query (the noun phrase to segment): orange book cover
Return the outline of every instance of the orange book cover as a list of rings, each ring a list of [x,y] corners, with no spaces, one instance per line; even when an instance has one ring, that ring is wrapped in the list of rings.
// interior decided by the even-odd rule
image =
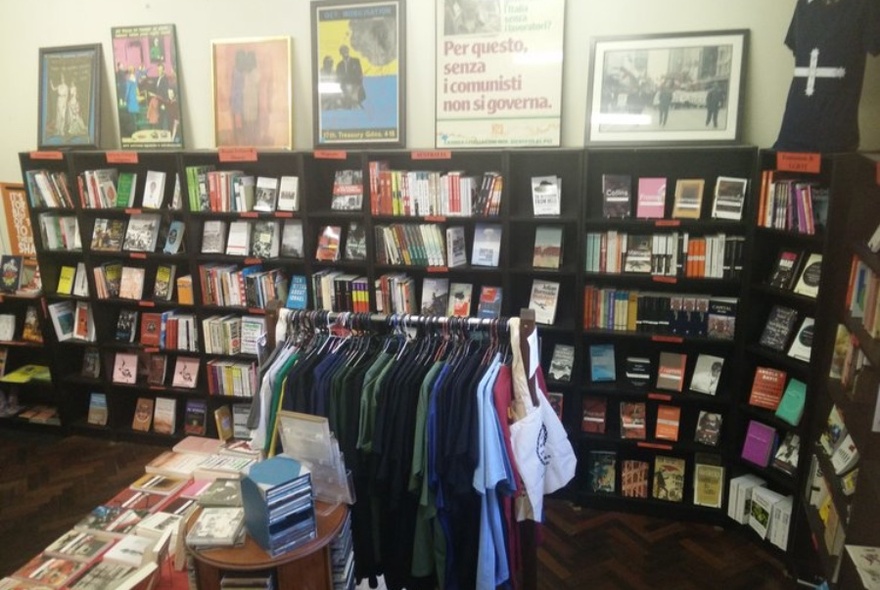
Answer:
[[[772,368],[760,366],[756,368],[749,400],[749,404],[755,406],[775,411],[782,396],[785,387],[787,374],[785,371]]]
[[[655,429],[655,438],[661,440],[677,441],[679,434],[679,428],[681,412],[681,408],[677,406],[663,405],[659,405],[657,411],[657,417]]]

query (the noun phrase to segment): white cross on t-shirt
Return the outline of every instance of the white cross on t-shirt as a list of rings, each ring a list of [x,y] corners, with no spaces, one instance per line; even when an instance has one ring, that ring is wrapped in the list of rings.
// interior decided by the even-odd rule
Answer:
[[[818,67],[819,49],[815,47],[810,53],[810,65],[807,67],[795,67],[794,72],[794,77],[806,77],[807,81],[805,93],[808,97],[814,94],[816,78],[843,78],[845,75],[845,67]]]

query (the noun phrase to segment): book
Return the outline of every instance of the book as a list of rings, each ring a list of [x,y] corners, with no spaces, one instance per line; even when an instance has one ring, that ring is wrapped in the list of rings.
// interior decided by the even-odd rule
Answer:
[[[755,370],[748,403],[753,406],[775,411],[778,406],[785,388],[787,374],[784,370],[770,367],[758,366]]]
[[[113,383],[135,384],[137,380],[138,354],[134,353],[117,352],[115,355],[112,377]]]
[[[304,253],[303,246],[304,242],[303,235],[303,224],[302,220],[296,219],[289,219],[284,222],[281,236],[280,253],[281,257],[304,258]]]
[[[763,346],[779,352],[785,351],[792,334],[797,317],[797,310],[780,304],[776,304],[772,308],[759,339],[759,343]]]
[[[589,346],[590,372],[592,382],[611,382],[616,381],[616,370],[615,349],[613,344],[594,344]]]
[[[644,402],[620,402],[619,407],[621,439],[629,439],[644,440],[646,437],[646,406]]]
[[[765,480],[754,474],[747,474],[735,477],[730,480],[728,498],[728,516],[740,524],[748,524],[750,509],[750,501],[752,490],[766,484]]]
[[[494,267],[499,267],[501,249],[502,227],[500,224],[495,224],[477,223],[474,230],[473,251],[472,249],[471,265],[475,266]]]
[[[103,538],[76,529],[72,529],[62,535],[46,547],[43,551],[44,556],[55,557],[89,564],[99,557],[115,542],[111,539]]]
[[[724,219],[741,221],[749,179],[723,176],[719,176],[716,181],[711,217],[717,219]]]
[[[174,477],[147,473],[135,481],[129,487],[134,490],[147,492],[167,496],[171,496],[182,489],[190,480],[190,478]]]
[[[591,433],[604,434],[606,429],[606,421],[607,401],[605,397],[585,396],[582,403],[582,416],[581,431]]]
[[[864,588],[869,589],[875,589],[880,583],[880,547],[860,545],[847,544],[845,548],[859,575]]]
[[[89,347],[83,352],[83,361],[80,375],[85,378],[96,379],[100,376],[101,366],[101,357],[100,352],[97,348]]]
[[[788,382],[775,412],[776,417],[794,426],[798,425],[802,417],[806,398],[806,383],[795,378],[791,378]]]
[[[206,434],[207,414],[208,409],[206,400],[192,399],[186,401],[184,416],[184,433],[188,435],[194,435],[203,436]]]
[[[145,269],[140,267],[123,266],[121,271],[120,284],[118,296],[120,298],[138,300],[142,298],[143,294],[145,275]]]
[[[288,295],[285,305],[288,309],[303,310],[308,308],[308,284],[306,275],[291,275],[289,281],[289,286]]]
[[[667,179],[664,177],[642,177],[638,179],[638,187],[636,211],[636,217],[642,219],[663,219],[665,216],[665,208],[667,188]]]
[[[36,306],[32,305],[28,305],[25,311],[25,318],[23,324],[21,337],[23,341],[43,344],[43,337],[40,319],[40,315]]]
[[[128,343],[134,343],[136,336],[136,332],[139,312],[137,310],[125,309],[120,309],[117,319],[115,339],[119,342]]]
[[[449,287],[449,293],[448,304],[446,314],[449,317],[470,317],[473,287],[472,283],[451,283]]]
[[[788,356],[806,362],[810,362],[815,321],[813,317],[804,317],[793,339],[788,349]]]
[[[656,386],[659,389],[681,392],[683,388],[685,375],[685,368],[687,359],[687,355],[683,353],[676,353],[668,351],[661,351],[659,359]]]
[[[336,170],[332,190],[331,210],[360,211],[363,206],[363,177],[362,170],[358,169],[346,169],[342,170]]]
[[[628,459],[621,461],[620,476],[620,491],[622,496],[634,498],[648,498],[650,464],[646,461]]]
[[[652,244],[654,240],[654,236],[650,235],[634,235],[627,236],[627,248],[624,254],[624,263],[623,270],[627,273],[633,273],[648,274],[652,272],[652,263],[653,259]]]
[[[602,174],[602,191],[603,215],[607,218],[626,218],[631,216],[631,205],[632,179],[630,175],[608,174]]]
[[[773,267],[767,280],[768,285],[777,289],[788,290],[793,288],[801,258],[801,252],[797,250],[787,249],[783,248],[779,252]]]
[[[162,252],[168,254],[176,254],[182,251],[184,234],[185,232],[185,223],[180,220],[172,220],[169,226]]]
[[[197,497],[197,503],[201,506],[242,506],[241,485],[241,480],[238,478],[217,478]]]
[[[555,321],[556,311],[560,288],[560,283],[546,280],[534,279],[532,285],[529,303],[528,307],[535,311],[535,322],[539,324],[549,325],[553,325]]]
[[[226,240],[226,245],[225,254],[229,256],[248,256],[250,252],[251,242],[251,233],[254,225],[249,221],[245,220],[237,220],[230,223]]]
[[[788,431],[776,451],[773,459],[771,463],[772,467],[781,471],[791,476],[795,476],[797,469],[799,457],[800,439],[799,435],[792,431]]]
[[[0,341],[10,342],[15,340],[16,322],[16,316],[12,314],[0,314]]]
[[[837,448],[839,447],[848,432],[843,416],[839,408],[834,404],[830,411],[824,428],[819,436],[819,442],[828,457],[832,457]]]
[[[23,257],[11,255],[0,255],[0,292],[10,293],[14,293],[20,288],[23,265]]]
[[[564,394],[561,392],[551,392],[553,391],[547,393],[548,402],[560,421],[564,420],[563,419],[564,399]]]
[[[126,220],[115,218],[110,219],[106,218],[97,218],[94,223],[91,243],[90,248],[93,251],[110,252],[118,252],[122,250],[124,240],[126,233]]]
[[[657,405],[657,413],[654,438],[660,440],[678,441],[679,436],[679,429],[681,417],[681,407],[662,404]]]
[[[803,264],[797,281],[793,289],[794,293],[806,296],[812,298],[817,298],[821,275],[822,253],[810,253]]]
[[[161,223],[161,216],[158,214],[141,213],[131,215],[127,227],[123,244],[123,250],[129,251],[150,252],[155,252]]]
[[[558,269],[561,263],[563,227],[559,226],[536,226],[532,265],[536,268],[543,268]]]
[[[323,227],[318,238],[316,253],[316,261],[335,261],[339,259],[340,252],[341,226],[328,226]]]
[[[422,285],[422,293],[420,314],[424,316],[444,316],[447,310],[449,295],[449,278],[442,278],[424,277]]]
[[[625,375],[628,381],[633,385],[639,387],[647,385],[650,381],[652,373],[652,362],[649,357],[633,356],[627,356],[625,360]]]
[[[774,428],[770,426],[755,420],[750,420],[747,429],[741,453],[743,459],[760,467],[767,467],[776,441],[776,432]]]
[[[501,287],[482,286],[478,303],[477,317],[484,319],[497,319],[501,317],[502,301],[503,292]]]
[[[553,176],[535,176],[531,178],[532,203],[534,216],[557,216],[561,214],[561,177]]]
[[[159,264],[156,268],[155,278],[154,282],[153,299],[161,301],[172,301],[174,292],[174,282],[176,271],[176,265],[172,264]]]
[[[156,209],[161,209],[164,201],[166,173],[161,171],[151,171],[147,171],[141,204],[143,208]]]
[[[76,272],[76,267],[72,266],[62,266],[59,272],[59,277],[57,285],[56,293],[62,295],[71,295]]]
[[[689,388],[690,390],[711,395],[716,394],[724,363],[725,358],[703,353],[699,353],[698,357],[692,373]]]
[[[126,535],[110,548],[103,556],[102,561],[137,568],[145,565],[152,556],[151,550],[155,544],[155,539],[148,537],[133,535]]]
[[[154,404],[153,431],[157,433],[170,435],[175,433],[176,429],[176,399],[172,398],[156,397]]]
[[[93,391],[90,395],[90,399],[87,417],[87,422],[92,425],[99,426],[106,426],[108,418],[108,410],[106,394]]]
[[[673,457],[657,455],[654,461],[654,474],[652,492],[653,498],[672,502],[683,502],[684,492],[685,460],[677,457]]]
[[[464,228],[460,226],[455,226],[446,228],[447,267],[452,268],[467,265],[467,258],[465,237]]]
[[[174,372],[172,379],[172,386],[175,387],[194,389],[197,384],[200,360],[196,357],[177,357]]]
[[[859,453],[850,433],[847,432],[835,449],[834,453],[831,455],[830,459],[836,475],[840,476],[855,467],[859,458]]]
[[[202,245],[201,252],[207,254],[223,254],[226,250],[227,222],[220,220],[205,220],[203,225],[202,238]]]
[[[137,399],[132,425],[132,429],[138,431],[149,432],[152,422],[153,416],[154,400],[150,398],[141,397]]]
[[[713,297],[708,300],[708,307],[706,317],[706,337],[722,340],[733,340],[735,335],[736,320],[738,301],[736,298],[719,297]]]
[[[574,357],[575,353],[573,345],[556,343],[554,346],[549,369],[547,373],[548,377],[555,381],[566,383],[570,382],[574,363]],[[613,345],[612,347],[612,357],[613,355]]]
[[[766,538],[770,531],[772,506],[783,499],[782,495],[764,486],[756,486],[752,488],[749,506],[749,513],[748,524],[757,533],[760,538]]]
[[[679,219],[699,219],[701,215],[702,203],[705,181],[702,179],[678,179],[676,183],[675,195],[673,204],[672,217]]]
[[[135,191],[137,183],[137,178],[138,174],[133,172],[120,172],[117,181],[117,191],[115,203],[115,207],[120,208],[126,208],[133,207],[135,202]]]
[[[296,176],[282,176],[279,183],[277,204],[276,209],[279,211],[299,211],[299,178]]]
[[[227,441],[231,439],[234,434],[232,413],[228,405],[223,405],[214,410],[214,414],[215,422],[219,439],[223,441]]]
[[[616,468],[617,456],[615,452],[605,451],[590,451],[589,456],[590,490],[595,493],[614,493],[616,490]]]
[[[164,386],[167,367],[167,356],[163,354],[151,354],[149,358],[148,365],[147,382],[149,385],[160,386]]]
[[[702,453],[698,453],[694,463],[693,486],[693,505],[715,508],[721,508],[723,503],[723,496],[725,481],[725,471],[719,456]]]
[[[250,239],[249,254],[254,257],[261,258],[278,258],[280,251],[281,227],[281,222],[276,220],[257,220],[252,225]]]
[[[54,557],[40,553],[10,575],[14,578],[25,581],[33,587],[40,589],[61,588],[67,588],[69,582],[73,580],[88,567],[86,563],[69,559]]]
[[[363,261],[367,259],[366,232],[362,222],[356,221],[352,221],[349,225],[345,241],[345,246],[344,259],[354,261]]]
[[[722,414],[704,410],[700,410],[695,430],[695,434],[694,438],[695,442],[709,446],[717,446],[720,439],[721,429],[723,418]]]
[[[256,180],[255,197],[253,207],[254,211],[272,212],[276,210],[276,203],[278,195],[278,178],[266,177],[259,176]]]

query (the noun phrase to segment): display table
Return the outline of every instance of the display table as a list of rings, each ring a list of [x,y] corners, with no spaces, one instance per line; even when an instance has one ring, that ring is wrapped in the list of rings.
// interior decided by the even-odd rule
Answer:
[[[316,501],[317,538],[285,554],[272,558],[248,535],[243,546],[202,550],[187,548],[194,560],[198,587],[203,590],[215,590],[220,588],[220,582],[225,572],[275,571],[275,588],[296,588],[300,590],[331,590],[333,586],[331,568],[330,543],[341,531],[348,509],[346,504],[331,505]]]

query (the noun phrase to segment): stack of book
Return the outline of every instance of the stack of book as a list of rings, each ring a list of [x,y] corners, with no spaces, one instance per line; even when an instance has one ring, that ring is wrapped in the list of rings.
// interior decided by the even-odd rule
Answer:
[[[354,563],[353,540],[351,529],[351,518],[350,513],[347,513],[341,532],[330,544],[331,558],[331,566],[333,577],[333,584],[334,590],[341,590],[354,588]]]
[[[247,530],[257,543],[273,557],[277,556],[315,538],[317,533],[310,471],[294,459],[280,455],[252,465],[247,476],[240,483]]]
[[[202,549],[240,545],[244,540],[244,510],[240,507],[205,507],[199,515],[195,523],[186,536],[186,543],[190,548]]]

